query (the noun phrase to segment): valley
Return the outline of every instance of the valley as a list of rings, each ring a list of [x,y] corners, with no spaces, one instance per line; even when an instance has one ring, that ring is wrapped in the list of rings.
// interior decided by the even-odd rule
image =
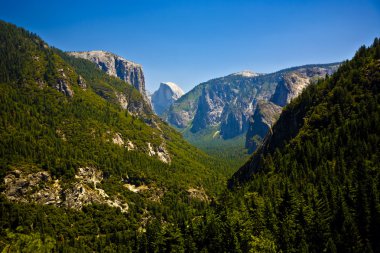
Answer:
[[[0,251],[5,252],[378,252],[380,231],[380,105],[380,40],[376,37],[371,45],[360,47],[351,60],[337,63],[304,65],[266,74],[244,71],[202,82],[186,93],[175,82],[161,82],[157,91],[150,96],[146,89],[145,76],[142,65],[107,51],[63,51],[47,43],[37,35],[10,23],[0,20]]]

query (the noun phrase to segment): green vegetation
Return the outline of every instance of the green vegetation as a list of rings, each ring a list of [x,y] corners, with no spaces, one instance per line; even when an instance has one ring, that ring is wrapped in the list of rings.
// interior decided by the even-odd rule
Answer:
[[[127,202],[130,208],[128,214],[122,214],[118,209],[105,206],[91,206],[82,212],[38,205],[9,203],[5,197],[0,200],[1,218],[0,246],[5,250],[17,251],[18,245],[30,245],[31,248],[25,247],[22,251],[49,251],[51,243],[55,242],[54,251],[72,251],[72,247],[88,251],[97,250],[105,245],[120,244],[106,239],[111,230],[128,234],[133,233],[135,237],[126,237],[128,241],[139,241],[146,223],[173,224],[197,215],[206,207],[206,203],[189,197],[187,190],[191,188],[204,189],[210,197],[214,196],[224,187],[226,179],[220,172],[224,166],[184,141],[180,134],[156,117],[144,103],[136,89],[120,80],[108,76],[88,61],[73,58],[58,50],[50,47],[35,35],[5,22],[0,22],[0,177],[1,182],[0,191],[4,190],[4,177],[11,171],[17,169],[27,172],[48,171],[53,177],[61,180],[63,187],[74,180],[74,175],[79,167],[92,166],[102,171],[105,176],[101,186],[109,196],[117,196]],[[126,177],[131,184],[139,185],[144,184],[163,193],[159,201],[151,200],[149,194],[129,192],[123,185]],[[147,143],[156,148],[163,144],[170,155],[170,164],[162,163],[157,156],[148,156],[149,149]],[[126,142],[131,141],[137,149],[130,151],[125,147],[114,144],[112,140],[117,133]],[[118,101],[117,94],[122,94],[128,101],[128,108],[123,110]],[[105,236],[98,240],[99,232],[97,226],[104,228],[102,232]],[[89,228],[83,225],[80,221],[87,221]],[[125,246],[117,249],[125,253]]]
[[[361,47],[353,59],[344,63],[335,74],[309,87],[286,107],[273,129],[273,134],[243,167],[230,180],[231,189],[225,189],[225,175],[232,171],[223,167],[223,161],[216,161],[184,141],[180,134],[154,116],[142,101],[138,92],[128,84],[105,75],[89,62],[69,57],[59,50],[50,48],[38,37],[4,22],[0,22],[0,192],[4,191],[4,176],[13,169],[34,171],[46,170],[65,183],[73,182],[78,167],[93,166],[103,171],[105,176],[101,184],[106,193],[126,201],[129,206],[127,214],[106,205],[92,204],[77,210],[39,204],[10,202],[4,195],[0,195],[0,249],[4,252],[380,252],[380,170],[379,166],[380,142],[380,42],[377,38],[372,47]],[[123,179],[127,177],[135,185],[145,184],[163,191],[159,201],[153,200],[145,193],[133,193],[123,188]],[[171,163],[167,164],[147,155],[147,141],[156,147],[164,143],[171,157]],[[133,152],[111,142],[116,133],[135,144],[139,148]],[[205,190],[211,198],[210,202],[190,197],[187,191],[190,187]],[[125,110],[118,104],[117,93],[121,93],[133,104]],[[74,92],[72,96],[55,85],[62,80]],[[87,89],[79,86],[80,75],[86,81]]]
[[[25,163],[31,163],[50,171],[53,175],[71,178],[78,166],[92,165],[113,175],[128,175],[133,178],[151,178],[159,182],[165,181],[171,184],[181,184],[204,185],[203,179],[210,179],[212,173],[208,168],[214,161],[188,144],[174,131],[145,109],[140,95],[136,89],[120,80],[108,76],[96,68],[94,64],[84,60],[76,59],[49,47],[37,37],[13,26],[2,22],[1,27],[2,49],[0,99],[1,119],[0,163],[4,169],[8,166],[17,167]],[[146,155],[148,142],[155,146],[160,146],[165,139],[168,150],[173,158],[170,166]],[[118,132],[125,140],[129,140],[144,152],[131,152],[112,143],[111,139]],[[74,93],[73,97],[65,96],[54,88],[57,81],[63,78],[58,69],[64,70],[66,81]],[[135,103],[136,109],[131,113],[120,108],[115,98],[115,92],[122,92],[128,99],[129,104]],[[89,87],[85,91],[77,85],[78,73],[83,77]],[[13,76],[12,68],[23,71]],[[143,108],[140,117],[131,115],[139,113],[139,108]],[[214,185],[213,181],[208,185]]]
[[[273,129],[273,134],[255,154],[249,162],[237,172],[230,182],[234,187],[234,201],[236,208],[226,210],[233,221],[233,212],[237,211],[244,217],[251,217],[243,222],[249,223],[250,234],[272,241],[284,252],[379,252],[380,246],[378,239],[380,235],[380,169],[379,165],[380,129],[380,41],[376,39],[372,47],[359,49],[352,61],[344,63],[334,75],[309,87],[296,99],[286,107]],[[236,201],[236,196],[240,196],[240,201]]]
[[[245,135],[240,135],[230,139],[224,140],[220,135],[219,127],[211,127],[202,130],[196,133],[191,133],[190,126],[185,129],[176,129],[182,132],[184,138],[190,143],[203,151],[209,155],[217,159],[225,165],[224,169],[221,172],[228,177],[232,176],[237,170],[239,168],[248,160],[249,156],[247,149],[244,149]]]

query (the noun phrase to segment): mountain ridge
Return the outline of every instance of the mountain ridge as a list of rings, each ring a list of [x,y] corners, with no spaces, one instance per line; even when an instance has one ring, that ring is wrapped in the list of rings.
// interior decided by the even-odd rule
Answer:
[[[311,64],[289,68],[272,73],[266,74],[251,74],[247,76],[235,73],[219,78],[215,78],[198,85],[179,99],[163,114],[163,118],[170,124],[175,127],[184,134],[185,138],[199,147],[209,150],[215,145],[213,140],[198,133],[209,132],[207,129],[213,129],[212,136],[217,132],[219,137],[225,140],[231,139],[243,135],[247,135],[247,131],[257,129],[249,125],[255,122],[252,118],[255,112],[258,101],[271,101],[278,104],[282,107],[299,94],[303,88],[320,78],[333,73],[340,64],[333,63],[329,64]],[[256,146],[252,146],[253,141],[247,140],[240,144],[243,148],[245,145],[249,152],[252,152]],[[256,133],[249,133],[247,139],[257,135]],[[203,139],[209,139],[204,144],[199,145]],[[266,137],[260,135],[259,139]]]

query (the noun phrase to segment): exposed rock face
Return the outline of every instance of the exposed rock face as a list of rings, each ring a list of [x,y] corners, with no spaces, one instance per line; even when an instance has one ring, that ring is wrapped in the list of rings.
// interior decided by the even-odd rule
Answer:
[[[120,93],[116,93],[116,96],[118,101],[120,105],[123,109],[128,109],[128,101],[124,94]]]
[[[160,160],[165,163],[171,164],[169,163],[171,163],[171,159],[169,154],[167,150],[166,149],[164,144],[162,144],[157,148],[157,152],[156,152],[159,159]]]
[[[171,159],[169,154],[167,150],[166,149],[164,144],[161,144],[159,147],[155,148],[154,148],[152,144],[148,142],[147,144],[148,146],[148,153],[146,153],[150,156],[156,156],[157,154],[158,159],[165,163],[169,164],[171,163]]]
[[[49,173],[45,171],[37,172],[38,173],[25,174],[18,170],[16,170],[6,175],[4,179],[5,189],[3,193],[9,200],[27,203],[31,199],[38,203],[47,204],[59,204],[62,202],[60,196],[61,189],[59,181],[53,181]],[[45,184],[48,183],[44,188],[34,192],[34,188],[41,184]]]
[[[165,163],[170,164],[171,162],[171,158],[169,153],[166,148],[164,140],[160,145],[156,147],[150,143],[148,141],[147,146],[147,150],[145,149],[148,156],[155,157],[161,161]],[[110,130],[106,133],[108,134],[110,139],[108,140],[112,141],[112,143],[128,150],[129,151],[136,151],[140,149],[133,143],[129,140],[124,141],[123,136],[119,133],[115,133],[111,135],[111,134]]]
[[[123,141],[122,137],[120,133],[115,133],[115,134],[112,139],[112,142],[117,145],[120,146],[124,146],[124,139]]]
[[[248,125],[246,124],[248,115],[248,113],[245,113],[240,110],[236,108],[231,108],[227,105],[224,109],[220,128],[220,132],[221,136],[225,139],[229,139],[239,135],[246,132]]]
[[[130,141],[128,139],[126,147],[128,151],[131,151],[136,149],[135,145]]]
[[[244,71],[208,81],[199,85],[176,101],[173,104],[163,116],[170,124],[183,129],[190,127],[191,133],[196,133],[204,129],[212,128],[220,131],[220,136],[224,139],[229,139],[246,133],[250,125],[249,120],[256,110],[257,105],[257,101],[270,101],[282,107],[295,97],[308,85],[314,80],[323,77],[327,74],[332,74],[340,64],[327,64],[325,65],[309,65],[282,70],[271,74],[259,74],[248,71]]]
[[[78,78],[77,83],[78,81],[78,84],[82,89],[86,90],[87,88],[87,84],[83,77],[79,75]]]
[[[177,100],[184,94],[183,90],[177,85],[175,83],[169,82],[165,82],[167,83],[161,83],[159,89],[153,93],[151,99],[154,110],[157,114],[158,115],[162,115],[163,112],[167,109]]]
[[[278,105],[283,107],[284,106],[290,102],[292,98],[295,98],[309,83],[309,78],[305,77],[298,73],[292,72],[294,73],[289,73],[284,75],[280,82],[279,82],[273,95],[271,99],[271,101]]]
[[[326,75],[330,75],[337,70],[338,65],[334,65],[329,68],[325,68],[314,66],[316,67],[302,67],[292,72],[284,73],[277,86],[275,92],[270,100],[274,103],[280,106],[284,106],[289,103],[292,99],[296,97],[301,93],[303,89],[309,85],[312,81],[325,76]]]
[[[149,186],[144,184],[138,186],[134,184],[130,183],[129,184],[127,179],[126,181],[128,182],[123,185],[123,186],[130,191],[137,194],[142,193],[146,196],[147,196],[149,200],[157,202],[160,202],[165,193],[165,189],[159,188],[150,184]]]
[[[245,120],[243,120],[244,115],[238,112],[234,111],[228,113],[227,117],[223,120],[220,131],[220,135],[227,139],[233,138],[235,136],[239,135],[243,130],[243,122],[245,122]]]
[[[210,202],[210,199],[203,188],[199,189],[191,188],[187,190],[189,194],[189,198],[194,199],[201,200],[199,201],[206,202]]]
[[[213,90],[203,89],[202,94],[198,101],[198,109],[194,117],[193,124],[191,130],[194,133],[206,128],[208,126],[214,126],[220,122],[220,118],[222,114],[224,103],[220,95],[224,95],[218,90]]]
[[[169,114],[164,116],[166,121],[175,126],[181,128],[186,128],[191,122],[194,119],[195,113],[198,111],[194,110],[189,111],[181,110],[177,110],[175,111],[170,111]],[[192,105],[192,107],[196,108],[196,106]],[[193,103],[196,101],[192,101]]]
[[[260,75],[260,74],[247,70],[245,70],[243,71],[231,74],[231,76],[235,76],[248,77],[255,77]]]
[[[245,145],[249,153],[252,153],[257,148],[276,121],[281,113],[282,107],[279,106],[271,102],[265,101],[259,101],[253,116],[249,120],[249,127],[246,136],[246,141]]]
[[[86,59],[91,61],[98,65],[98,67],[104,71],[111,76],[117,77],[134,86],[142,95],[146,103],[150,105],[150,101],[146,93],[145,88],[145,80],[143,72],[142,66],[138,64],[111,53],[103,51],[90,51],[86,52],[69,52],[69,54],[75,57]]]
[[[224,77],[211,80],[196,87],[173,104],[166,116],[168,122],[180,128],[184,128],[191,124],[191,132],[196,133],[204,129],[211,127],[215,127],[219,128],[221,137],[224,139],[232,138],[246,132],[248,119],[253,114],[254,106],[254,101],[257,97],[269,99],[271,92],[270,87],[264,86],[262,82],[254,81],[262,75],[252,72],[244,71]]]
[[[128,183],[123,185],[125,187],[129,190],[135,193],[142,191],[150,190],[149,189],[149,187],[145,185],[135,186],[137,185],[129,184]]]
[[[73,92],[68,83],[63,79],[58,79],[55,88],[59,91],[63,93],[67,96],[72,97],[74,93]]]
[[[302,91],[305,88],[313,81],[326,76],[326,75],[330,75],[336,71],[339,65],[335,64],[336,65],[322,66],[309,66],[294,68],[289,71],[283,71],[280,77],[274,93],[270,100],[272,102],[264,101],[260,101],[258,104],[254,114],[249,121],[249,128],[246,137],[246,147],[249,153],[255,151],[259,144],[260,144],[279,116],[281,111],[281,108],[288,104],[291,100],[299,95]]]
[[[192,124],[191,129],[191,133],[196,133],[209,127],[215,127],[219,128],[221,137],[225,139],[232,138],[246,131],[248,118],[253,114],[253,102],[257,97],[261,97],[269,98],[271,94],[266,87],[262,88],[262,83],[257,83],[253,84],[260,75],[249,71],[244,71],[224,77],[211,80],[198,86],[175,102],[168,112],[166,118],[169,123],[181,128],[185,128]]]
[[[101,171],[91,167],[87,167],[85,168],[79,168],[75,177],[76,181],[67,186],[66,185],[64,190],[59,180],[53,180],[48,171],[42,171],[34,173],[27,173],[19,170],[15,170],[7,174],[4,179],[5,189],[2,193],[5,197],[11,201],[28,203],[31,202],[48,205],[54,205],[60,207],[73,208],[79,210],[84,206],[94,203],[103,204],[118,208],[123,212],[127,212],[128,208],[128,204],[118,199],[111,200],[104,190],[97,187],[103,179],[103,175]]]
[[[65,74],[63,69],[59,69],[58,71],[61,76],[61,77],[57,79],[57,82],[55,86],[56,89],[66,95],[66,96],[73,97],[74,93],[69,84],[68,79]]]

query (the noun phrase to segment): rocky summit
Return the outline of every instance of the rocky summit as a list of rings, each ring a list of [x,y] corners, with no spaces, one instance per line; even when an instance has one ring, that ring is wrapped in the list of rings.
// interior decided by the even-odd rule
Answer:
[[[100,69],[104,71],[111,76],[118,77],[128,83],[134,86],[141,94],[146,103],[150,104],[150,101],[146,92],[145,87],[145,80],[143,70],[141,65],[125,59],[124,58],[109,52],[98,50],[99,51],[75,52],[69,52],[68,54],[75,57],[89,60],[95,63]]]
[[[183,90],[176,84],[172,82],[163,82],[162,84],[161,82],[159,89],[152,94],[151,100],[153,107],[154,111],[159,115],[163,115],[161,114],[166,110],[177,100],[184,94]]]

